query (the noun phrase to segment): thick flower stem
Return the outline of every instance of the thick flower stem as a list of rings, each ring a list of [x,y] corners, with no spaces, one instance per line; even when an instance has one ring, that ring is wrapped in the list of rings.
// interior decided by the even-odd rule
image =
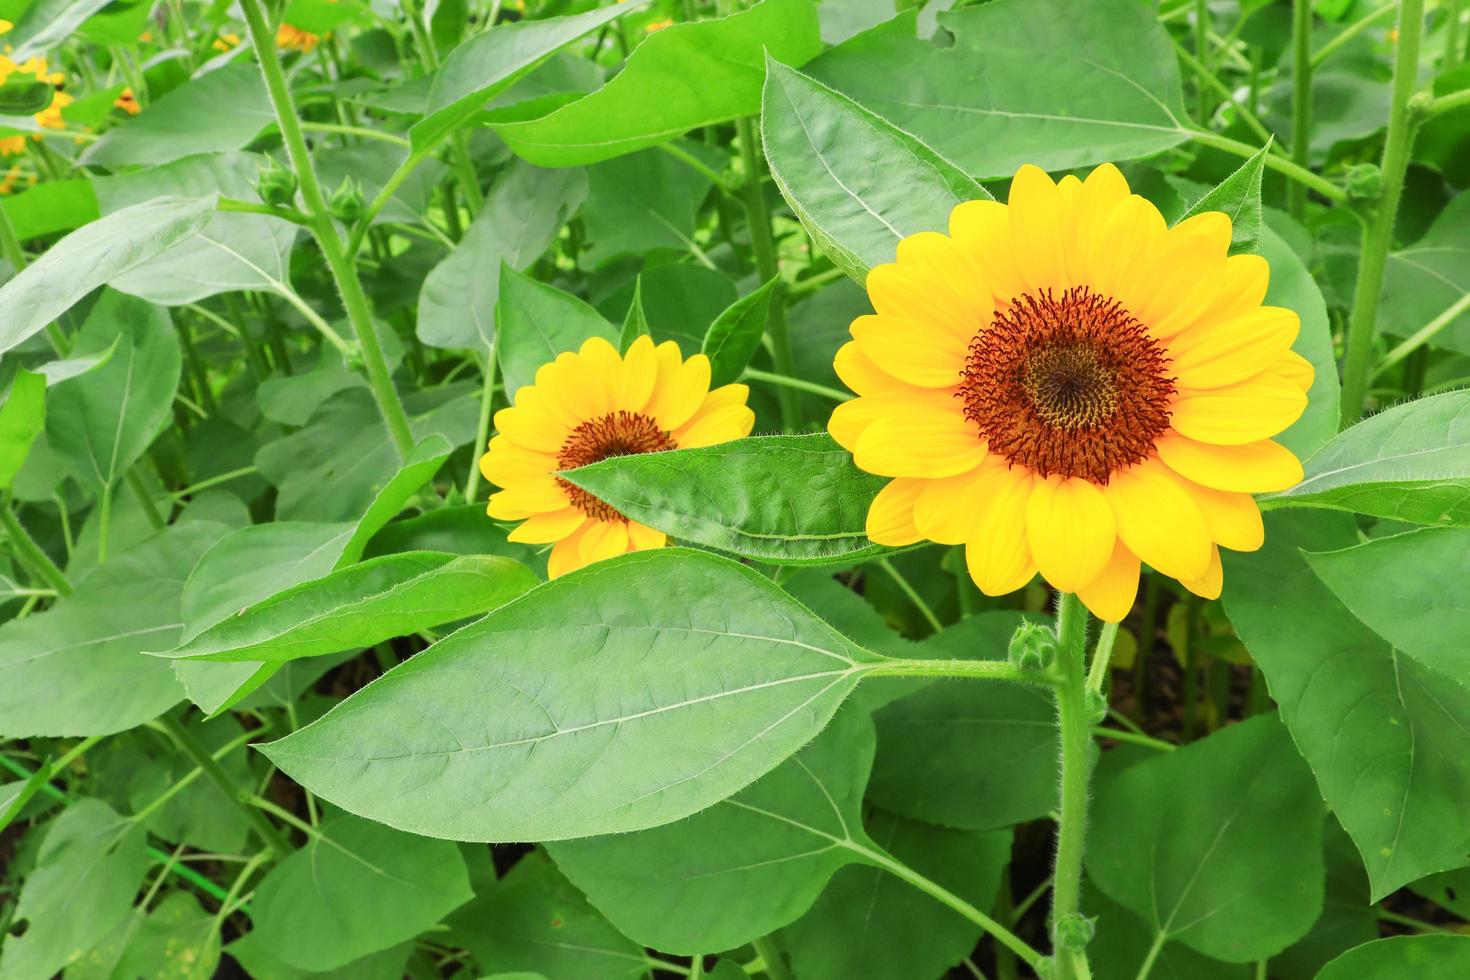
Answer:
[[[1051,919],[1053,936],[1078,916],[1083,852],[1085,843],[1090,767],[1091,735],[1084,665],[1087,613],[1077,596],[1066,592],[1060,596],[1057,627],[1058,643],[1056,696],[1059,722],[1061,769],[1061,794],[1052,895],[1053,899]],[[1057,943],[1054,953],[1054,980],[1074,980],[1090,976],[1084,950]]]
[[[247,792],[234,784],[212,755],[181,722],[166,714],[159,719],[159,723],[204,773],[245,816],[263,843],[275,852],[279,859],[291,854],[292,848],[278,829],[259,811],[246,802]],[[255,0],[244,0],[247,5]]]
[[[1309,168],[1309,149],[1312,101],[1312,63],[1311,54],[1312,8],[1311,0],[1293,0],[1293,87],[1291,152],[1293,160],[1304,169]],[[1288,187],[1288,210],[1292,217],[1301,220],[1306,206],[1306,187],[1298,182],[1292,182]]]
[[[0,524],[4,529],[22,563],[32,571],[52,589],[62,596],[70,594],[72,590],[71,584],[64,573],[40,547],[20,523],[7,499],[0,508]]]
[[[1347,332],[1341,401],[1341,420],[1344,427],[1355,424],[1363,415],[1378,307],[1400,199],[1418,117],[1410,103],[1417,84],[1418,60],[1423,17],[1423,0],[1402,0],[1398,23],[1398,40],[1388,125],[1381,167],[1383,192],[1372,219],[1363,229],[1357,283]]]
[[[356,334],[370,388],[393,441],[400,454],[406,456],[414,445],[407,418],[394,386],[371,317],[370,307],[355,269],[332,222],[277,53],[262,0],[241,0],[241,7],[293,170],[296,174],[310,229],[330,270],[348,318]]]
[[[735,121],[745,174],[742,196],[758,275],[762,282],[769,282],[778,275],[775,247],[761,182],[762,156],[756,144],[755,128],[751,117],[742,117]],[[772,355],[777,374],[792,378],[796,375],[785,317],[783,298],[779,287],[771,303],[767,325],[767,336],[772,348]],[[792,431],[799,422],[799,403],[794,389],[783,385],[777,392],[784,428]]]

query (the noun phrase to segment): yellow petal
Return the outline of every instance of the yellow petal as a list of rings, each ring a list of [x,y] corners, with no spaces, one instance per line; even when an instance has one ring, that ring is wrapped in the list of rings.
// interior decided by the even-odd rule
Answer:
[[[1092,244],[1107,216],[1130,194],[1126,180],[1116,166],[1106,162],[1094,169],[1088,176],[1072,202],[1071,232],[1064,242],[1064,259],[1070,280],[1080,283],[1090,281],[1088,260],[1092,252]]]
[[[961,544],[969,540],[977,518],[979,502],[987,498],[994,482],[1004,478],[998,474],[1006,468],[1005,462],[998,457],[987,455],[979,467],[970,472],[947,478],[924,481],[925,485],[914,506],[914,522],[924,538],[943,544]]]
[[[490,439],[490,450],[480,457],[480,470],[485,479],[499,487],[509,487],[517,483],[542,481],[559,468],[555,456],[533,452],[517,445],[501,434]]]
[[[1295,351],[1286,351],[1272,366],[1272,371],[1286,378],[1306,392],[1310,391],[1315,377],[1315,367],[1308,359]]]
[[[516,405],[530,404],[532,400],[539,409],[546,412],[568,427],[573,428],[585,421],[606,415],[611,409],[606,383],[593,364],[576,353],[567,352],[558,355],[556,359],[538,369],[535,386],[522,388],[517,392]]]
[[[580,554],[584,562],[589,564],[622,554],[628,550],[629,537],[626,524],[620,520],[611,521],[593,521],[583,534],[579,548]]]
[[[953,239],[980,267],[990,290],[992,303],[1005,303],[1023,291],[1024,287],[1016,268],[1016,258],[1011,245],[1010,213],[1006,205],[990,200],[977,200],[960,203],[951,211],[949,229]]]
[[[1118,540],[1107,564],[1099,575],[1090,583],[1078,591],[1078,596],[1091,612],[1105,622],[1120,622],[1130,611],[1136,598],[1141,570],[1139,559],[1130,551],[1122,541]]]
[[[1198,312],[1199,319],[1204,319],[1227,313],[1259,306],[1263,301],[1269,285],[1269,265],[1263,256],[1251,254],[1228,256],[1214,292]]]
[[[837,443],[850,452],[854,451],[860,437],[873,423],[891,413],[902,409],[910,403],[910,396],[902,390],[880,394],[866,395],[839,404],[832,412],[827,425],[829,433]]]
[[[1212,538],[1218,545],[1238,552],[1251,552],[1259,549],[1264,544],[1264,529],[1259,507],[1249,494],[1220,491],[1192,484],[1188,489],[1192,498],[1205,518]]]
[[[903,384],[891,375],[881,369],[864,353],[855,341],[849,341],[841,346],[836,353],[833,365],[835,373],[848,388],[860,395],[869,395],[904,388]]]
[[[660,428],[667,430],[676,429],[685,423],[700,406],[708,392],[711,376],[711,364],[704,354],[696,354],[687,360],[668,377],[661,374],[648,405],[648,410],[658,422]]]
[[[557,511],[567,507],[570,503],[564,490],[551,479],[542,484],[527,483],[499,491],[490,496],[487,508],[488,515],[499,520],[522,520],[538,514]]]
[[[1218,490],[1245,493],[1260,493],[1284,490],[1300,482],[1304,473],[1297,457],[1280,444],[1267,440],[1227,446],[1198,442],[1170,430],[1156,440],[1155,446],[1161,460],[1177,473],[1196,483]]]
[[[876,543],[891,547],[900,547],[915,543],[923,538],[914,524],[914,510],[915,500],[928,481],[917,479],[900,478],[891,481],[881,489],[870,504],[866,520],[866,534]]]
[[[755,423],[755,413],[744,404],[733,404],[718,408],[692,421],[674,434],[675,443],[681,448],[696,448],[739,439],[749,435]]]
[[[928,323],[958,336],[975,329],[979,311],[975,304],[962,302],[948,289],[943,287],[927,269],[914,264],[889,263],[876,266],[868,272],[865,284],[871,303],[878,314]]]
[[[973,469],[985,457],[985,445],[972,425],[963,416],[957,402],[950,398],[955,403],[940,409],[927,408],[919,401],[907,400],[902,414],[888,413],[877,419],[862,432],[853,451],[856,466],[868,472],[885,476],[910,476],[936,478],[955,475]]]
[[[1293,310],[1267,306],[1232,313],[1196,324],[1172,340],[1168,346],[1172,370],[1182,388],[1213,389],[1237,383],[1261,372],[1289,351],[1299,332],[1301,320]]]
[[[1063,257],[1063,244],[1067,227],[1068,209],[1059,190],[1045,171],[1028,163],[1019,169],[1012,180],[1008,201],[1011,214],[1011,236],[1018,272],[1030,291],[1063,289],[1070,285]]]
[[[534,515],[521,523],[507,535],[508,541],[536,544],[545,544],[559,541],[580,529],[589,518],[578,508],[573,506],[560,510]]]
[[[1223,584],[1223,573],[1221,560],[1217,549],[1212,547],[1210,554],[1210,561],[1204,573],[1197,578],[1180,581],[1189,591],[1207,600],[1213,600],[1219,598]]]
[[[966,543],[966,562],[972,580],[986,595],[998,595],[1013,591],[1026,584],[1037,572],[1027,544],[1025,516],[1033,479],[1028,472],[1016,467],[997,470],[989,494],[978,502],[978,512],[971,536]]]
[[[573,533],[555,544],[548,557],[548,578],[553,579],[584,567],[587,563],[581,556],[581,540],[585,534],[596,522],[589,520]]]
[[[1211,540],[1205,520],[1196,504],[1154,457],[1139,464],[1114,473],[1104,492],[1114,512],[1118,535],[1133,553],[1155,569],[1177,579],[1196,578],[1203,574],[1208,564]]]
[[[1176,431],[1190,438],[1219,445],[1238,445],[1267,439],[1285,430],[1300,417],[1307,404],[1306,394],[1292,382],[1277,374],[1266,372],[1232,385],[1201,391],[1181,388],[1172,409],[1171,424]]]
[[[1075,592],[1095,579],[1106,565],[1114,550],[1116,531],[1112,509],[1102,491],[1085,479],[1053,477],[1036,479],[1028,503],[1026,515],[1027,538],[1031,555],[1043,577],[1058,591]]]
[[[663,547],[667,542],[667,535],[663,532],[630,520],[627,525],[627,530],[630,551],[648,550]]]
[[[1137,272],[1139,260],[1166,232],[1166,223],[1154,205],[1138,195],[1130,195],[1112,209],[1102,224],[1101,230],[1094,236],[1087,262],[1092,289],[1106,296],[1118,297],[1124,287]]]
[[[708,393],[703,402],[690,419],[674,435],[676,443],[688,449],[683,437],[698,423],[719,411],[731,407],[745,407],[749,393],[749,386],[736,383],[722,386]],[[754,421],[752,412],[749,425],[742,431],[714,440],[715,442],[738,438],[748,435]],[[738,430],[738,425],[729,428]]]
[[[517,406],[499,410],[495,415],[494,422],[496,430],[518,445],[529,450],[546,454],[554,454],[558,452],[572,429],[540,409],[533,397],[522,400],[520,396],[530,393],[524,387],[518,395]]]
[[[651,338],[646,335],[639,335],[630,345],[623,357],[617,389],[613,394],[614,408],[639,413],[645,408],[653,392],[658,374],[658,356]]]
[[[969,344],[974,335],[957,337],[948,331],[936,329],[925,322],[895,317],[868,315],[853,320],[850,330],[857,344],[870,361],[889,374],[917,386],[936,388],[952,387],[960,382]]]

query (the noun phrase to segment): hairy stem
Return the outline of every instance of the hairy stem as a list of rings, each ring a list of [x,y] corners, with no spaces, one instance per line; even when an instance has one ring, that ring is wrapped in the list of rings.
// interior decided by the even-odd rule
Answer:
[[[159,718],[159,723],[204,773],[246,817],[252,828],[264,844],[275,852],[278,858],[291,854],[292,848],[280,831],[258,810],[248,804],[249,791],[235,785],[211,754],[180,721],[168,715]],[[255,0],[244,0],[248,4]]]
[[[1084,672],[1085,646],[1088,615],[1080,600],[1071,593],[1060,595],[1057,625],[1058,640],[1056,697],[1058,713],[1061,766],[1061,793],[1053,883],[1051,920],[1054,938],[1058,926],[1079,914],[1082,861],[1085,844],[1090,766],[1091,737]],[[1054,980],[1076,980],[1090,976],[1085,951],[1058,945],[1054,951]]]
[[[1291,153],[1294,162],[1305,169],[1309,167],[1309,149],[1312,101],[1312,65],[1311,54],[1312,0],[1293,0],[1293,83]],[[1301,220],[1306,206],[1306,188],[1297,181],[1288,186],[1288,210],[1292,217]]]
[[[755,127],[751,117],[742,117],[735,121],[745,173],[745,179],[742,196],[758,275],[762,282],[769,282],[779,275],[769,216],[761,183],[762,155],[756,144]],[[771,345],[774,364],[778,374],[790,377],[796,375],[785,317],[784,304],[778,283],[776,295],[772,299],[767,325],[767,337]],[[777,391],[784,427],[789,430],[794,429],[800,419],[799,406],[795,390],[787,385]]]

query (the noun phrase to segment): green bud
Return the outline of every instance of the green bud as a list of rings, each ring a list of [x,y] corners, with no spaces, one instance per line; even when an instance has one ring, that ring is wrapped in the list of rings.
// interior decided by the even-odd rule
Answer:
[[[361,216],[364,202],[360,188],[356,180],[347,176],[332,195],[328,208],[331,215],[344,221],[352,221]]]
[[[1052,930],[1055,947],[1076,951],[1083,950],[1095,935],[1095,918],[1089,918],[1077,913],[1070,913],[1053,923]]]
[[[1038,671],[1046,669],[1054,662],[1057,650],[1057,639],[1053,630],[1047,626],[1027,622],[1023,622],[1015,631],[1008,645],[1008,659],[1011,666],[1020,671]]]
[[[1109,704],[1106,698],[1100,692],[1089,689],[1086,693],[1086,704],[1089,716],[1089,723],[1094,726],[1100,724],[1106,719],[1109,708]]]
[[[1039,980],[1051,980],[1055,976],[1054,961],[1054,957],[1043,957],[1034,964],[1033,969]]]
[[[1368,202],[1378,200],[1383,191],[1383,177],[1380,169],[1376,164],[1363,163],[1352,166],[1347,172],[1345,180],[1345,188],[1350,200]]]
[[[267,157],[267,163],[261,166],[257,172],[256,187],[258,195],[264,203],[275,206],[288,205],[292,203],[297,187],[297,179],[293,172],[282,167],[274,160]]]

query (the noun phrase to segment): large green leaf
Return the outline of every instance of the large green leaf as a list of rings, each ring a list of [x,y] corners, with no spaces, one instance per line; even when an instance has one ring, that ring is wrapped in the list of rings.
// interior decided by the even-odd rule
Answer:
[[[711,324],[705,335],[701,349],[711,362],[711,388],[735,382],[748,365],[764,335],[777,279],[773,278],[726,308]]]
[[[793,921],[809,908],[834,872],[875,847],[862,828],[862,800],[874,746],[873,725],[863,713],[845,708],[815,740],[744,790],[684,820],[634,833],[561,842],[549,846],[550,854],[564,873],[622,932],[646,946],[684,955],[737,947]]]
[[[661,143],[697,127],[724,122],[759,112],[765,54],[798,66],[818,53],[820,45],[816,7],[812,0],[764,0],[752,7],[718,19],[674,24],[649,36],[632,54],[623,70],[602,88],[536,119],[494,123],[493,128],[519,156],[542,166],[569,166],[595,162]]]
[[[22,62],[34,56],[42,54],[71,37],[81,24],[108,4],[111,0],[38,0],[26,8],[24,13],[7,33],[6,44],[15,46],[13,52],[8,52],[15,62]]]
[[[150,721],[184,696],[166,661],[140,655],[142,650],[170,646],[180,634],[180,594],[187,574],[203,552],[227,531],[223,524],[188,522],[169,527],[134,549],[112,558],[77,584],[74,592],[46,611],[0,625],[0,735],[15,737],[111,734]]]
[[[1470,735],[1462,721],[1470,715],[1470,690],[1405,656],[1360,623],[1313,572],[1301,552],[1347,547],[1358,541],[1352,518],[1344,514],[1292,512],[1266,516],[1266,544],[1259,553],[1225,556],[1225,609],[1266,679],[1297,746],[1315,774],[1322,794],[1361,852],[1375,901],[1402,885],[1434,872],[1461,866],[1470,845],[1470,831],[1462,817],[1470,805]]]
[[[66,236],[27,268],[0,287],[0,353],[11,350],[44,327],[98,287],[145,262],[198,232],[210,219],[215,209],[214,199],[161,198],[119,210]]]
[[[99,210],[92,182],[85,177],[59,180],[48,180],[22,193],[4,197],[0,204],[14,227],[18,239],[23,242],[34,238],[71,231],[99,218]]]
[[[163,655],[171,658],[229,662],[245,661],[275,663],[368,647],[393,637],[476,616],[501,605],[530,589],[537,580],[528,568],[510,559],[493,556],[465,556],[419,551],[368,560],[276,594],[255,606],[242,610]]]
[[[1402,336],[1412,334],[1459,301],[1470,291],[1470,192],[1462,192],[1440,211],[1429,230],[1420,238],[1401,250],[1390,253],[1377,318],[1378,329],[1386,333]],[[1470,355],[1470,312],[1462,312],[1432,339],[1432,345]]]
[[[1215,958],[1231,962],[1257,961],[1281,951],[1309,930],[1321,911],[1323,898],[1322,830],[1324,810],[1308,769],[1293,750],[1285,728],[1273,717],[1263,716],[1226,727],[1193,744],[1135,765],[1099,787],[1088,851],[1088,874],[1103,892],[1144,918],[1157,938],[1177,940]]]
[[[567,479],[617,508],[623,514],[687,542],[777,564],[852,564],[889,551],[869,540],[865,532],[867,508],[885,480],[857,470],[848,454],[824,434],[755,437],[703,448],[615,457],[566,473]]]
[[[841,94],[772,59],[768,62],[762,109],[762,133],[771,172],[789,205],[827,256],[848,275],[861,282],[871,266],[893,261],[898,240],[919,231],[946,230],[951,209],[965,200],[990,198],[990,194],[960,169],[916,137],[895,126]]]
[[[578,259],[584,268],[596,269],[621,256],[663,248],[687,252],[698,249],[693,240],[702,205],[713,185],[709,177],[666,151],[650,148],[588,166],[588,199],[581,213],[587,244]],[[679,140],[682,150],[716,168],[725,161],[704,144]]]
[[[76,352],[104,352],[114,344],[118,347],[101,366],[58,384],[50,395],[51,407],[46,424],[49,445],[80,480],[96,489],[111,487],[141,457],[170,418],[182,371],[182,354],[168,312],[145,301],[109,290],[102,295],[76,338]]]
[[[162,898],[152,910],[140,905],[102,942],[66,969],[67,980],[117,980],[122,977],[145,977],[149,980],[212,980],[220,957],[220,931],[213,914],[206,912],[190,891],[175,891]]]
[[[448,56],[432,81],[426,115],[409,131],[414,148],[422,154],[470,118],[490,100],[558,50],[590,32],[643,5],[647,0],[633,0],[572,16],[497,25],[497,30],[485,30],[461,44]]]
[[[127,917],[148,865],[144,850],[146,836],[140,825],[120,816],[101,800],[85,799],[71,804],[45,829],[35,866],[25,878],[0,955],[0,980],[31,980],[54,976],[104,938]]]
[[[563,352],[576,350],[584,340],[598,335],[617,346],[620,330],[583,301],[550,285],[539,282],[511,268],[502,267],[499,279],[499,295],[496,315],[499,336],[498,357],[507,396],[512,398],[520,387],[532,383],[537,369]]]
[[[1176,58],[1167,33],[1150,6],[1129,0],[1100,0],[1080,5],[1061,0],[1001,0],[940,14],[940,23],[954,38],[948,49],[889,31],[873,31],[845,43],[812,64],[809,73],[906,129],[976,177],[1008,177],[1024,162],[1057,171],[1152,154],[1183,142],[1189,136]]]
[[[1328,963],[1317,975],[1316,980],[1402,980],[1411,976],[1415,980],[1459,980],[1470,973],[1470,936],[1443,934],[1403,935],[1374,941],[1352,949]]]
[[[8,488],[28,456],[35,439],[44,430],[47,380],[44,375],[20,369],[13,379],[9,393],[0,409],[0,488]]]
[[[1306,558],[1316,573],[1355,616],[1396,648],[1434,670],[1470,688],[1470,652],[1462,639],[1470,633],[1470,607],[1463,602],[1470,557],[1470,528],[1427,528],[1382,538],[1337,551],[1309,553]]]
[[[301,849],[286,857],[263,878],[257,888],[251,914],[257,936],[268,945],[273,955],[296,967],[317,972],[338,968],[362,957],[412,939],[473,897],[464,861],[455,845],[409,835],[349,815],[325,822]]]
[[[1454,391],[1406,402],[1349,427],[1305,461],[1305,478],[1291,489],[1263,498],[1265,507],[1319,507],[1363,513],[1382,518],[1425,524],[1470,524],[1470,392]]]
[[[730,795],[775,767],[819,731],[867,668],[882,659],[845,639],[752,570],[715,556],[675,548],[626,555],[554,580],[441,641],[348,698],[320,720],[262,749],[277,766],[309,789],[352,812],[413,832],[465,840],[553,840],[642,829],[684,817]]]
[[[141,114],[109,130],[82,153],[81,163],[110,167],[166,163],[193,154],[240,150],[255,140],[265,128],[275,124],[275,118],[260,71],[251,59],[242,58],[192,79],[150,104]]]
[[[1306,409],[1293,425],[1274,438],[1303,459],[1317,451],[1336,435],[1340,422],[1340,387],[1330,324],[1320,286],[1279,231],[1268,224],[1262,224],[1255,249],[1270,264],[1270,282],[1264,302],[1296,311],[1299,315],[1301,327],[1292,349],[1311,363],[1315,371]]]
[[[297,225],[264,215],[219,212],[193,236],[113,280],[116,289],[168,306],[190,303],[218,293],[246,290],[282,291],[290,281],[289,255],[298,231]],[[194,199],[214,194],[239,199],[254,200],[256,175],[264,159],[261,155],[239,152],[195,155],[139,171],[94,179],[99,207],[104,215],[165,195]]]
[[[497,180],[481,209],[455,250],[425,277],[419,299],[416,335],[425,343],[435,347],[488,349],[496,340],[495,314],[502,263],[516,269],[524,269],[544,253],[586,196],[586,177],[580,170],[548,171],[516,162]]]

